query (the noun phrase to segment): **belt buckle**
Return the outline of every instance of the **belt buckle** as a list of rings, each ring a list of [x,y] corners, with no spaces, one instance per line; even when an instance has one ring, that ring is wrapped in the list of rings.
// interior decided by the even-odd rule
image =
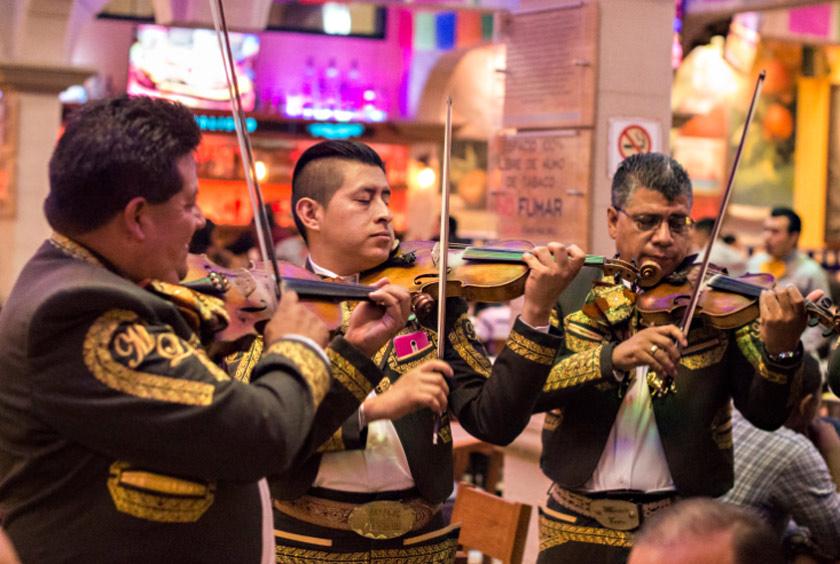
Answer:
[[[603,526],[612,529],[624,531],[635,529],[639,526],[640,522],[639,513],[636,504],[631,502],[622,500],[599,499],[590,501],[590,510],[593,517]]]
[[[416,518],[415,512],[410,506],[396,501],[380,500],[361,505],[354,508],[348,518],[348,523],[354,532],[364,537],[379,540],[396,538],[410,531],[414,525]]]

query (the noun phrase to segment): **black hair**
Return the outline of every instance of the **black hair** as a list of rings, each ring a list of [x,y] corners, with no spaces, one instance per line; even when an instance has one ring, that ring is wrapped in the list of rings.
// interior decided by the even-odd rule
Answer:
[[[684,168],[675,160],[665,154],[657,153],[639,153],[626,158],[620,165],[613,178],[611,202],[612,206],[617,209],[624,209],[632,193],[638,188],[642,187],[659,192],[670,202],[679,196],[684,194],[688,196],[690,205],[693,198],[691,182]]]
[[[87,104],[72,114],[50,160],[49,169],[50,191],[44,203],[44,212],[51,227],[60,233],[70,236],[86,233],[104,225],[133,198],[140,196],[152,204],[163,203],[183,189],[183,179],[177,168],[177,159],[192,152],[201,141],[201,132],[188,108],[179,103],[145,97],[120,96]]]
[[[801,233],[802,224],[800,216],[793,210],[787,207],[774,207],[771,212],[771,217],[785,217],[789,219],[788,229],[788,233]]]
[[[302,197],[310,198],[326,207],[332,197],[344,182],[343,172],[339,166],[335,166],[338,161],[355,162],[378,167],[385,173],[385,166],[379,155],[370,147],[360,142],[347,140],[331,140],[318,143],[307,149],[298,160],[293,173],[291,207],[294,221],[302,237],[307,240],[306,230],[296,211],[296,204]]]

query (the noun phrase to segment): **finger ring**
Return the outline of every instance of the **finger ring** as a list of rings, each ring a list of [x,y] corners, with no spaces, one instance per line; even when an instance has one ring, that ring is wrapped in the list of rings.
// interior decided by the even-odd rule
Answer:
[[[655,354],[659,347],[655,344],[654,343],[650,349],[650,354],[653,355]]]

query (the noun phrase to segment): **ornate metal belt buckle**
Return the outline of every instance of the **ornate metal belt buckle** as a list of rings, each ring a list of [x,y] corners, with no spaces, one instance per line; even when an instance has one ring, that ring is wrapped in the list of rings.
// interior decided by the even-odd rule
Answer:
[[[638,527],[640,522],[637,506],[631,502],[620,500],[600,499],[602,500],[592,500],[590,504],[590,510],[593,517],[603,526],[612,529],[625,531],[634,529]]]
[[[371,502],[354,508],[348,518],[348,524],[354,532],[364,537],[380,540],[396,538],[410,531],[414,525],[416,518],[415,511],[409,506],[399,502],[383,500]]]

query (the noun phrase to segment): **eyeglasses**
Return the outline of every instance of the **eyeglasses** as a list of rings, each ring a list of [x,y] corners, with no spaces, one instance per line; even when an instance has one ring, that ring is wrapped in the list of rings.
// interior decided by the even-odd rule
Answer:
[[[620,212],[628,216],[636,225],[640,231],[648,232],[658,230],[663,221],[666,221],[671,232],[682,235],[688,233],[694,224],[694,220],[690,216],[679,214],[675,215],[671,215],[666,218],[660,215],[654,214],[643,214],[631,215],[621,208],[615,208]]]

